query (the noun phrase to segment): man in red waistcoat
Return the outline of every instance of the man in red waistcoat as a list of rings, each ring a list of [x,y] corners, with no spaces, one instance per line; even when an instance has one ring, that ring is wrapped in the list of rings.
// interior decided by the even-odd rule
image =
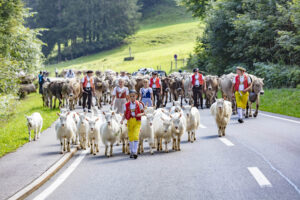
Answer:
[[[194,74],[192,76],[191,82],[191,86],[190,91],[192,88],[193,94],[194,105],[197,109],[199,105],[199,104],[198,101],[200,97],[200,106],[202,110],[203,108],[203,89],[206,90],[206,83],[204,77],[201,73],[197,72],[200,71],[197,69],[195,69],[193,70]]]
[[[88,72],[87,70],[87,75],[82,78],[81,83],[81,90],[83,94],[83,111],[86,112],[86,100],[87,102],[88,108],[88,112],[91,112],[92,98],[92,96],[95,92],[93,76],[93,71],[89,70]]]
[[[153,106],[157,105],[156,106],[156,108],[159,108],[161,103],[161,96],[163,91],[162,88],[162,84],[160,79],[158,78],[157,73],[158,72],[153,72],[149,82],[149,87],[152,88],[153,92],[154,102],[153,101]]]

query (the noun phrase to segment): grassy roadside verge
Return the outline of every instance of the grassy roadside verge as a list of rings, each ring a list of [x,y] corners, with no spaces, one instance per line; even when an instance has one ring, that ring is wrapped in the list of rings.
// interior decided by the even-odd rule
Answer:
[[[4,122],[0,122],[1,129],[0,130],[0,158],[7,153],[11,152],[28,142],[28,136],[27,121],[24,115],[30,115],[35,112],[39,112],[43,118],[43,130],[47,129],[57,118],[56,114],[57,110],[51,110],[42,106],[42,102],[40,94],[30,94],[15,107],[16,111],[14,115],[10,117],[11,118]],[[33,134],[31,134],[31,135],[33,139]]]
[[[260,110],[289,116],[296,117],[300,118],[300,89],[290,88],[284,88],[280,89],[269,89],[265,90],[265,94],[261,97],[260,106]]]

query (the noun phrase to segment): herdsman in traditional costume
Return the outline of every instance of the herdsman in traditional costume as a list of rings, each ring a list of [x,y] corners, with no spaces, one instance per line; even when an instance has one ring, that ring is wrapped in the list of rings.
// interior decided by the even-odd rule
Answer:
[[[91,112],[92,98],[93,94],[95,94],[94,81],[92,75],[93,77],[93,71],[89,70],[88,72],[87,70],[87,74],[86,76],[82,78],[81,83],[81,89],[83,96],[83,111],[86,112],[86,100],[87,102],[88,108],[88,112]]]
[[[203,108],[203,90],[206,90],[206,83],[204,77],[199,71],[198,69],[193,69],[194,74],[192,75],[191,84],[191,85],[193,93],[193,95],[194,105],[197,109],[199,105],[199,99],[200,101],[200,106],[202,110]]]
[[[163,90],[162,89],[162,85],[161,81],[158,76],[158,73],[153,71],[152,76],[149,81],[149,85],[151,89],[152,87],[154,100],[153,103],[154,107],[156,104],[156,108],[159,108],[161,103],[161,98]]]
[[[124,112],[124,106],[125,104],[128,100],[129,91],[127,87],[124,86],[124,79],[121,79],[121,77],[118,81],[119,85],[114,88],[112,95],[112,105],[117,112],[118,113],[123,114]]]
[[[130,158],[132,158],[137,159],[138,155],[137,155],[139,139],[139,134],[141,126],[141,117],[145,115],[144,112],[144,105],[140,102],[136,100],[137,98],[137,92],[134,90],[130,90],[129,94],[130,98],[129,102],[126,103],[124,107],[125,112],[121,121],[121,125],[126,118],[127,121],[128,135],[130,147]]]
[[[242,67],[237,67],[236,70],[237,75],[233,80],[232,88],[234,96],[235,96],[237,106],[238,118],[238,122],[242,123],[244,122],[243,119],[244,112],[246,108],[249,95],[249,91],[252,85],[251,80],[251,78],[245,74],[246,69]]]

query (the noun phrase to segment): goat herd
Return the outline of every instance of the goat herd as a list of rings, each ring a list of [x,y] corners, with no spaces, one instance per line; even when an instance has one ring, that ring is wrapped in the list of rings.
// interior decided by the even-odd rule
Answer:
[[[122,143],[122,152],[128,154],[129,150],[127,126],[126,122],[121,124],[122,115],[110,109],[101,109],[103,105],[111,103],[111,96],[113,88],[118,84],[118,77],[114,71],[108,70],[103,73],[97,70],[94,78],[96,105],[92,107],[92,114],[80,113],[74,111],[76,105],[81,103],[80,77],[83,73],[76,70],[76,78],[71,79],[57,78],[48,78],[47,82],[43,84],[43,98],[44,106],[55,108],[56,99],[59,100],[60,108],[59,119],[55,127],[57,138],[61,144],[61,154],[65,151],[70,151],[71,142],[83,150],[90,146],[90,153],[96,155],[99,151],[100,140],[105,146],[105,156],[109,157],[113,155],[113,145]],[[164,102],[163,107],[159,108],[149,107],[145,107],[144,111],[146,115],[142,117],[141,128],[139,136],[139,145],[138,152],[143,154],[144,150],[143,145],[146,140],[149,145],[150,153],[153,154],[153,150],[162,151],[164,146],[164,151],[169,152],[168,144],[172,141],[172,150],[179,151],[181,138],[183,134],[187,132],[189,142],[194,142],[196,139],[195,133],[200,125],[200,113],[198,109],[192,106],[192,95],[189,89],[191,82],[191,73],[185,72],[181,73],[177,72],[173,72],[168,77],[161,77],[163,92],[160,100]],[[219,131],[219,136],[225,136],[225,130],[232,113],[235,113],[235,101],[232,94],[232,81],[236,74],[231,73],[220,77],[208,75],[205,78],[207,88],[205,92],[204,90],[206,107],[210,107],[211,113],[215,118]],[[263,91],[263,80],[250,74],[253,83],[248,102],[251,108],[251,103],[256,102],[256,110],[254,116],[257,117],[259,102],[259,96]],[[35,131],[35,139],[38,139],[41,129],[43,123],[43,119],[39,113],[35,113],[27,117],[29,133],[29,141],[31,129]],[[125,86],[131,89],[138,91],[143,87],[143,80],[151,76],[138,74],[135,76],[128,75],[129,78],[125,81]],[[217,94],[219,89],[221,90],[223,99],[217,99]],[[173,102],[173,106],[167,107],[167,102]],[[249,116],[247,108],[246,117],[252,116],[251,109]],[[54,107],[52,104],[54,98]]]

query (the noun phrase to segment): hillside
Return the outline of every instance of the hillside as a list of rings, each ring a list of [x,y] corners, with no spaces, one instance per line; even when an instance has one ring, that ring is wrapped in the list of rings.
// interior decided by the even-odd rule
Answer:
[[[64,62],[54,65],[47,66],[47,70],[52,71],[57,67],[59,70],[65,68],[102,70],[111,69],[118,71],[122,69],[131,72],[142,67],[150,67],[155,68],[159,65],[163,69],[169,72],[171,63],[174,54],[177,54],[179,59],[183,58],[187,58],[190,53],[192,53],[197,35],[201,32],[203,26],[199,26],[199,22],[194,21],[190,13],[186,12],[185,8],[177,6],[173,0],[166,0],[160,5],[154,6],[146,11],[141,21],[141,28],[136,34],[125,40],[125,44],[122,46],[114,49],[83,57],[70,61]],[[129,55],[129,48],[131,46],[132,54],[135,58],[134,61],[123,61],[123,59]],[[182,67],[182,61],[177,67]]]

